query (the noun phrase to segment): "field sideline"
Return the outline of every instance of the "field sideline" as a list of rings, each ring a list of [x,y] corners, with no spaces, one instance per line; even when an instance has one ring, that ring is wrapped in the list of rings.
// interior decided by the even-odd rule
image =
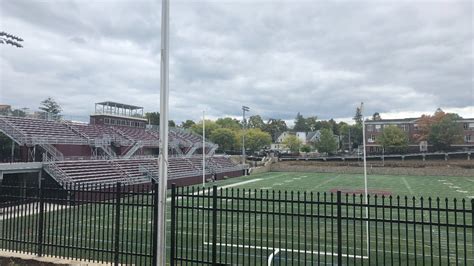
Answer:
[[[296,191],[329,192],[338,190],[347,191],[359,191],[364,189],[364,180],[363,175],[359,174],[314,173],[290,172],[270,172],[266,173],[258,174],[219,181],[214,183],[217,187],[235,184],[235,188]],[[428,176],[409,176],[387,175],[368,175],[368,184],[369,192],[382,191],[391,193],[392,196],[410,196],[429,198],[427,197],[454,198],[461,200],[462,198],[469,199],[474,198],[474,177],[450,177]],[[238,184],[252,179],[260,179],[255,182]],[[212,185],[208,182],[207,186]]]

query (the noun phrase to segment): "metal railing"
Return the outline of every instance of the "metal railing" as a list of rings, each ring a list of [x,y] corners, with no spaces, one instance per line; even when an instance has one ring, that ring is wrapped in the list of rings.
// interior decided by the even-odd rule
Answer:
[[[316,193],[239,189],[219,189],[215,187],[204,189],[172,186],[171,199],[171,236],[170,265],[196,264],[223,265],[352,265],[360,264],[373,265],[407,265],[411,264],[434,265],[473,265],[474,261],[473,237],[474,199],[468,200],[396,197],[385,195],[370,195],[365,205],[363,195],[336,193]]]
[[[146,184],[135,186],[125,186],[118,183],[110,186],[98,185],[93,187],[81,186],[68,186],[67,189],[29,187],[0,185],[0,249],[4,250],[59,258],[80,260],[88,262],[121,265],[153,265],[155,260],[156,242],[155,234],[157,217],[156,204],[158,190],[157,185]]]

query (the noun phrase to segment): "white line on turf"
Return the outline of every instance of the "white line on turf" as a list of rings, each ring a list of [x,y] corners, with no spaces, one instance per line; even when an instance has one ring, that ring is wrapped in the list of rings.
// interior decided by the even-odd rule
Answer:
[[[328,252],[321,252],[308,250],[286,249],[279,249],[279,251],[284,252],[298,253],[311,254],[327,255],[332,256],[338,256],[338,253]],[[216,243],[216,245],[221,246],[229,247],[246,248],[253,249],[272,250],[276,250],[276,249],[272,247],[256,246],[250,245],[232,244],[220,243]],[[356,258],[361,259],[368,259],[368,256],[361,256],[359,255],[345,254],[343,252],[342,257]],[[212,242],[204,242],[204,245],[212,245]]]
[[[272,252],[268,258],[268,261],[267,262],[268,266],[271,266],[273,259],[273,257],[279,253],[280,249],[275,249],[273,253]]]
[[[237,186],[241,185],[255,182],[263,180],[260,178],[256,178],[258,179],[255,179],[239,182],[227,185],[218,188],[222,188],[223,189]],[[208,190],[201,190],[191,194],[194,195],[199,195],[203,193],[204,191],[204,194],[207,194]],[[167,202],[169,202],[171,201],[171,197],[168,197],[167,200]],[[179,200],[183,197],[179,197],[177,199]]]
[[[412,195],[415,194],[411,187],[405,178],[406,177],[402,177],[402,180],[405,185],[409,191]]]

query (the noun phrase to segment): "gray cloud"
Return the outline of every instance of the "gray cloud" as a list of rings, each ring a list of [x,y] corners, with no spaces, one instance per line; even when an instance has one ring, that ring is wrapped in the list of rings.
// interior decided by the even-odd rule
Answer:
[[[265,118],[276,117],[291,119],[299,112],[324,118],[351,117],[360,100],[366,102],[367,114],[375,112],[392,113],[432,111],[438,107],[467,110],[467,115],[474,117],[473,78],[473,9],[471,1],[399,1],[393,2],[353,1],[172,1],[171,14],[170,117],[176,120],[199,119],[203,108],[212,117],[228,115],[238,116],[243,102]],[[86,119],[96,101],[111,100],[144,106],[149,111],[159,111],[160,1],[16,1],[0,0],[1,10],[0,28],[25,38],[24,49],[0,46],[0,102],[35,109],[42,98],[53,95],[63,105],[65,113]]]

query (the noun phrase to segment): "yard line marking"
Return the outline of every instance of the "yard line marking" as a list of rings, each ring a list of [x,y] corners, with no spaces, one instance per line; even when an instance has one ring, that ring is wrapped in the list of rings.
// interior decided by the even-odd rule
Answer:
[[[441,179],[437,181],[441,182],[445,182],[447,180]]]
[[[262,178],[256,178],[258,179],[254,179],[240,182],[223,186],[221,187],[217,187],[223,189],[237,186],[241,185],[255,182],[263,180]],[[191,194],[192,195],[199,195],[203,193],[203,191],[205,195],[206,193],[207,195],[208,191],[207,189],[202,189],[204,190],[201,190]],[[171,201],[171,197],[168,197],[166,201],[169,202]],[[175,199],[179,200],[183,198],[182,197],[178,197]]]
[[[411,187],[408,183],[406,179],[404,178],[406,177],[402,177],[402,180],[405,185],[409,191],[412,195],[415,194]]]
[[[453,183],[447,182],[446,182],[442,184],[449,185],[453,185]]]
[[[331,178],[320,183],[312,189],[318,188],[324,185],[325,185],[330,182],[334,180],[339,177],[341,176],[339,175],[336,176]]]
[[[268,258],[267,265],[270,266],[271,266],[273,259],[273,257],[279,253],[280,249],[276,249],[273,253],[272,252]]]
[[[468,191],[459,190],[455,190],[458,192],[463,193],[468,193]]]
[[[262,187],[259,189],[264,190],[268,190],[272,188],[273,187]]]
[[[328,252],[322,252],[306,250],[288,249],[279,249],[279,251],[284,252],[303,253],[307,254],[326,255],[338,256],[338,253]],[[275,249],[271,247],[257,246],[250,245],[232,244],[221,243],[217,243],[215,244],[219,246],[232,247],[243,248],[254,249],[275,250]],[[359,255],[345,254],[344,253],[340,256],[345,257],[363,259],[368,259],[368,256],[361,256]],[[210,242],[204,242],[204,245],[211,245],[214,243]]]

